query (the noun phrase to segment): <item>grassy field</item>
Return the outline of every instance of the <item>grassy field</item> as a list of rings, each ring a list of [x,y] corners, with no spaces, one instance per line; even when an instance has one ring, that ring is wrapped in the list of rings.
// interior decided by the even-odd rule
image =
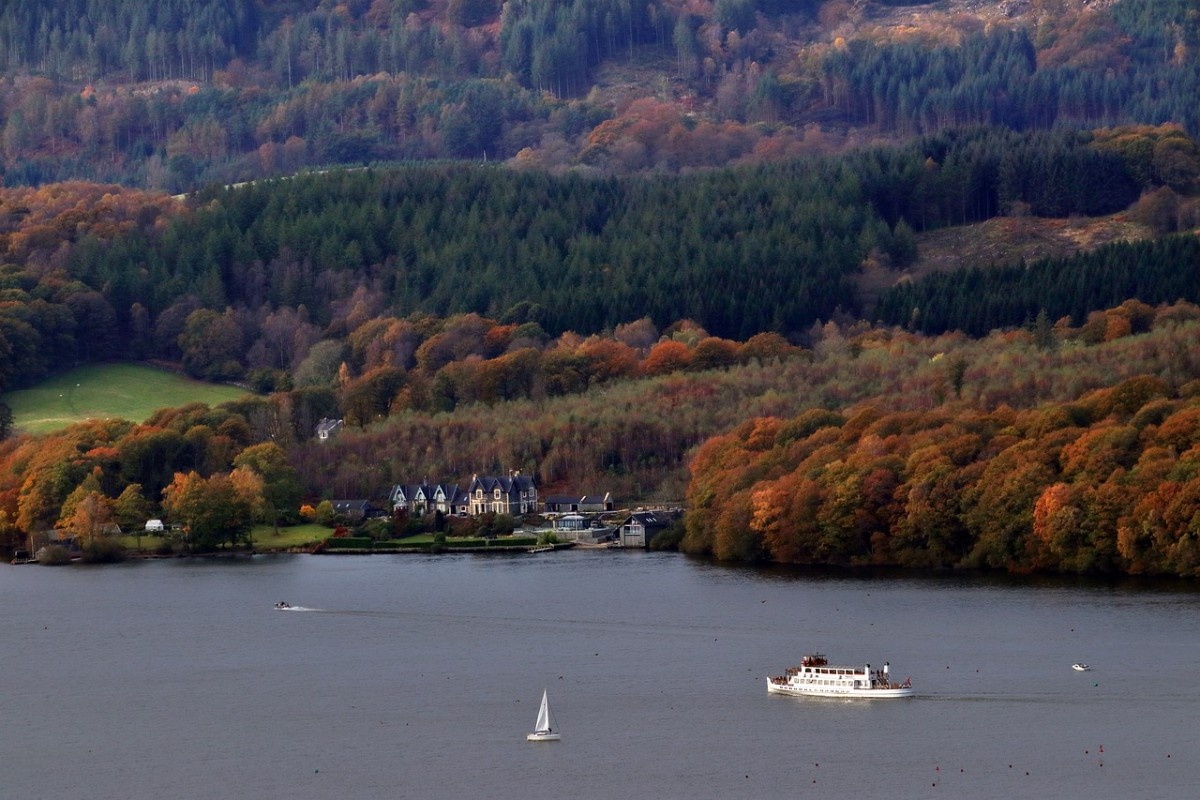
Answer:
[[[247,390],[232,386],[200,382],[168,371],[141,364],[115,363],[80,367],[53,377],[32,388],[11,392],[0,397],[13,410],[15,430],[35,434],[42,434],[62,429],[73,423],[88,419],[117,417],[140,423],[158,409],[181,406],[196,401],[213,405],[245,395]]]
[[[306,547],[330,536],[333,531],[327,527],[315,524],[304,524],[295,526],[280,528],[277,534],[270,525],[257,525],[250,531],[256,552],[284,551],[294,547]],[[165,539],[158,535],[143,534],[139,537],[132,533],[126,533],[119,538],[129,553],[137,553],[139,540],[142,552],[153,553]]]
[[[257,525],[252,531],[252,537],[256,551],[280,550],[310,545],[327,538],[334,532],[331,528],[316,524],[305,524],[280,529],[277,535],[270,525]]]

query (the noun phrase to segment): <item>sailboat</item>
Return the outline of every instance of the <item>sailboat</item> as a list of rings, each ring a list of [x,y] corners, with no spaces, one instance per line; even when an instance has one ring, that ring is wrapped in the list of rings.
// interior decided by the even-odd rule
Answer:
[[[536,742],[553,741],[558,741],[562,738],[549,707],[547,693],[544,689],[534,731],[527,735],[527,740]]]

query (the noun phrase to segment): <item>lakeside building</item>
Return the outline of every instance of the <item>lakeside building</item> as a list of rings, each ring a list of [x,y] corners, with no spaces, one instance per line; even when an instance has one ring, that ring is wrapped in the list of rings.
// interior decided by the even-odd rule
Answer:
[[[614,504],[610,492],[602,495],[598,494],[575,495],[559,494],[547,496],[544,502],[544,510],[548,513],[564,513],[609,512],[614,510]]]
[[[617,541],[620,547],[647,548],[656,535],[674,523],[676,515],[670,512],[656,511],[641,511],[633,513],[623,522],[618,526]]]
[[[531,477],[525,476],[518,471],[512,471],[507,477],[485,476],[474,475],[468,491],[471,516],[490,512],[515,516],[536,513],[538,509],[537,490]]]
[[[426,482],[393,485],[389,495],[389,501],[392,512],[406,512],[415,517],[439,511],[446,515],[465,516],[477,516],[487,513],[504,514],[517,517],[538,512],[537,490],[532,478],[515,471],[506,476],[473,476],[469,489],[464,491],[455,483],[430,484]]]
[[[389,499],[393,513],[398,512],[405,512],[415,517],[439,511],[446,515],[466,516],[470,511],[470,504],[467,494],[457,484],[449,483],[430,484],[422,483],[409,485],[397,484],[393,486]]]
[[[332,500],[335,513],[348,520],[355,522],[360,522],[366,519],[380,515],[379,510],[369,500],[357,499]]]

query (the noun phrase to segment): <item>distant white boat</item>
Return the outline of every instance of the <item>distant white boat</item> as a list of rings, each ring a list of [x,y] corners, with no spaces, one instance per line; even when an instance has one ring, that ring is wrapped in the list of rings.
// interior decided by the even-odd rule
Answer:
[[[534,731],[527,735],[527,740],[537,742],[558,741],[562,738],[549,707],[547,693],[544,689]]]
[[[1081,672],[1090,670],[1090,666],[1084,663],[1074,663],[1071,668],[1075,670]]]

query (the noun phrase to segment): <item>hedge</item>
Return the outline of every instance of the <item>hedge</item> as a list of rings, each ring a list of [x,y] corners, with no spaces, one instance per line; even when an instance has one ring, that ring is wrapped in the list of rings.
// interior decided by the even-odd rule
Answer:
[[[374,541],[368,537],[332,537],[326,540],[326,547],[329,549],[372,549]]]
[[[332,537],[326,540],[326,548],[332,550],[365,550],[383,551],[404,549],[429,550],[436,548],[440,550],[448,550],[474,548],[487,548],[528,547],[537,545],[537,537],[517,537],[497,539],[472,538],[450,539],[444,542],[399,540],[376,541],[368,537]]]

